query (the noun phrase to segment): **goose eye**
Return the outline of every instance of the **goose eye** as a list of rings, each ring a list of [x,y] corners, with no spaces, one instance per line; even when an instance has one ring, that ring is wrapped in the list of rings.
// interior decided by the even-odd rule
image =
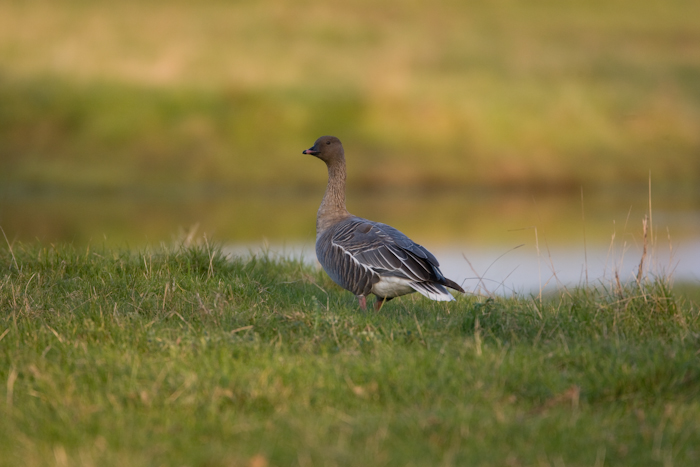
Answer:
[[[326,144],[329,145],[332,143],[329,141],[327,141]]]

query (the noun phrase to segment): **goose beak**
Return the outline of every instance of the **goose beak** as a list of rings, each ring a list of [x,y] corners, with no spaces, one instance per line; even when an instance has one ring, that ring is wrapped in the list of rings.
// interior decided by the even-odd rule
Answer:
[[[312,147],[303,151],[302,154],[318,155],[321,152],[313,148],[316,146]]]

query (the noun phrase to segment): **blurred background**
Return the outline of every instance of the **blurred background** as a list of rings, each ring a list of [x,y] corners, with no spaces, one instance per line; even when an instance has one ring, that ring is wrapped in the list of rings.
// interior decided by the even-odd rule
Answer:
[[[301,154],[319,135],[334,134],[343,140],[349,167],[348,209],[357,215],[392,224],[432,250],[461,278],[472,281],[487,270],[496,289],[509,280],[515,288],[602,275],[616,268],[632,271],[643,243],[642,220],[652,204],[649,238],[661,269],[697,282],[700,270],[700,3],[693,0],[494,0],[481,2],[396,0],[218,1],[75,1],[9,0],[0,2],[0,225],[10,241],[70,242],[78,246],[104,245],[138,249],[202,234],[237,251],[271,245],[284,252],[313,258],[315,216],[327,179],[322,162]],[[486,287],[485,283],[467,282],[469,288]]]

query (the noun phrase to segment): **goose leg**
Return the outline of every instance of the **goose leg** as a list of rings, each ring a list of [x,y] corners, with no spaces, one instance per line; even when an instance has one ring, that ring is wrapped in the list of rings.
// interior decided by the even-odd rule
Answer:
[[[357,296],[361,309],[364,311],[366,311],[366,297],[361,295],[359,295]]]
[[[381,297],[377,297],[377,299],[374,305],[374,307],[376,311],[380,311],[382,307],[383,307],[385,303],[392,299],[392,298]]]

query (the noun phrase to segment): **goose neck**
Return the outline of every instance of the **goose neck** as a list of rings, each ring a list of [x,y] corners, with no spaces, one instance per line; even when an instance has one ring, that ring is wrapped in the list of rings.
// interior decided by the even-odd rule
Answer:
[[[333,162],[328,164],[328,183],[317,217],[317,234],[319,235],[326,229],[337,221],[350,216],[346,208],[345,201],[346,170],[344,162]]]

